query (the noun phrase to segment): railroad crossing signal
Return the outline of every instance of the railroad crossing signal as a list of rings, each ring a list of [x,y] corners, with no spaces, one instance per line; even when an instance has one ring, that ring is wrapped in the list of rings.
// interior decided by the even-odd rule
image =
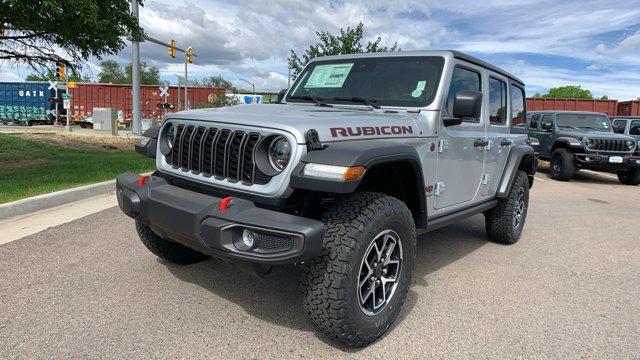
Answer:
[[[160,97],[167,97],[168,95],[168,86],[165,85],[164,87],[159,87],[160,92]]]
[[[176,41],[172,40],[168,43],[169,47],[168,50],[168,54],[173,58],[175,58],[176,54],[176,50],[173,48],[176,44]]]
[[[49,80],[49,84],[50,84],[48,88],[50,90],[58,89],[57,88],[57,81]]]
[[[62,62],[58,61],[56,64],[56,74],[58,78],[62,79],[66,79],[65,68],[64,64]]]

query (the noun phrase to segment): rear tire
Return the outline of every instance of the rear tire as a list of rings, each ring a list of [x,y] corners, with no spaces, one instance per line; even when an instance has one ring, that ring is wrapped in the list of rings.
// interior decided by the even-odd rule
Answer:
[[[136,229],[142,242],[148,250],[149,250],[157,256],[171,263],[184,265],[196,263],[207,259],[208,256],[190,248],[175,242],[164,239],[153,232],[150,227],[136,220]]]
[[[575,165],[573,159],[573,154],[566,149],[562,148],[554,150],[550,163],[550,168],[553,180],[564,181],[568,181],[572,179],[574,175],[575,169]]]
[[[312,322],[322,332],[350,346],[361,347],[368,345],[383,335],[397,318],[410,286],[416,251],[416,231],[411,212],[404,203],[397,199],[380,193],[362,192],[343,197],[324,214],[325,229],[324,246],[322,254],[308,263],[302,278],[304,289],[303,305]]]
[[[617,171],[617,175],[620,182],[625,185],[629,185],[636,186],[640,184],[640,167],[636,167],[632,168],[624,169]]]
[[[516,174],[511,188],[507,197],[499,200],[498,206],[484,213],[486,231],[489,238],[492,241],[505,244],[514,244],[520,239],[528,211],[529,193],[529,181],[525,172],[519,169]]]

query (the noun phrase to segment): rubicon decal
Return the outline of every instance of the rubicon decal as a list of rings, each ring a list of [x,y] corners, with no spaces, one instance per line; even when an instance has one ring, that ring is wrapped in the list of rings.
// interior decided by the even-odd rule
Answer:
[[[336,137],[356,137],[360,136],[383,135],[398,135],[413,134],[413,130],[411,126],[364,126],[362,127],[338,127],[330,128],[331,136],[335,138]]]

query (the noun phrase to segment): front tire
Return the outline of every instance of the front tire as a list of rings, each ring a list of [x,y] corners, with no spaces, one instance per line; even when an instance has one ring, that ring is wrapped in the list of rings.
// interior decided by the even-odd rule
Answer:
[[[554,150],[550,163],[551,175],[554,180],[563,181],[568,181],[572,179],[574,175],[575,170],[575,166],[573,158],[573,154],[566,149],[562,148]]]
[[[498,206],[484,213],[486,231],[489,238],[492,241],[505,244],[514,244],[520,239],[528,211],[529,193],[529,181],[525,172],[519,169],[516,174],[511,188],[507,197],[499,200]]]
[[[383,335],[398,316],[410,285],[416,251],[416,232],[411,213],[404,203],[395,198],[378,193],[362,192],[343,197],[324,214],[325,227],[324,248],[320,256],[309,262],[303,275],[304,295],[303,305],[312,322],[322,332],[350,346],[360,347],[368,345]]]
[[[175,242],[163,238],[154,233],[149,226],[142,223],[136,220],[136,229],[142,242],[148,250],[157,256],[171,263],[184,265],[196,263],[207,259],[208,256],[190,248]]]
[[[621,169],[616,172],[619,180],[621,184],[636,186],[640,184],[640,167],[633,167],[635,168]]]

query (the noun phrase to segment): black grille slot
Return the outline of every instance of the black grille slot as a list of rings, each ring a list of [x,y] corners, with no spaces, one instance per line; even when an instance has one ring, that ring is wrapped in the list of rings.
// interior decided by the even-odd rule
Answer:
[[[215,177],[222,179],[226,177],[225,170],[225,160],[226,146],[231,134],[230,130],[225,129],[220,131],[220,135],[215,143],[214,168],[214,173]]]
[[[257,233],[257,243],[255,249],[256,252],[269,253],[274,253],[287,251],[292,249],[294,245],[294,241],[292,237],[271,234],[261,233]]]
[[[211,127],[180,124],[176,124],[176,140],[172,151],[165,156],[165,161],[177,169],[207,176],[214,176],[218,180],[226,179],[231,182],[241,182],[246,185],[258,184],[263,185],[269,183],[272,177],[261,172],[255,165],[254,152],[262,136],[257,133],[249,133],[242,131],[235,131]]]
[[[202,151],[202,173],[206,176],[211,176],[213,169],[214,144],[215,138],[218,133],[218,129],[213,128],[208,129],[208,130],[203,138]]]
[[[205,127],[198,127],[195,131],[192,137],[191,143],[190,165],[190,169],[195,173],[200,173],[202,155],[201,151],[202,139],[205,133],[206,129]]]
[[[245,133],[241,131],[235,131],[231,136],[226,149],[227,153],[225,157],[227,159],[226,163],[227,169],[227,177],[229,181],[236,182],[240,180],[239,177],[240,162],[242,158],[241,156],[241,148],[245,137]]]
[[[179,167],[180,144],[181,137],[183,134],[184,129],[184,125],[178,125],[177,127],[176,134],[176,138],[174,143],[174,147],[171,153],[170,162],[175,168]]]
[[[255,165],[254,160],[254,156],[253,152],[257,144],[261,137],[259,134],[254,133],[250,133],[248,136],[246,141],[242,150],[242,159],[241,180],[246,183],[254,183],[254,171]]]

